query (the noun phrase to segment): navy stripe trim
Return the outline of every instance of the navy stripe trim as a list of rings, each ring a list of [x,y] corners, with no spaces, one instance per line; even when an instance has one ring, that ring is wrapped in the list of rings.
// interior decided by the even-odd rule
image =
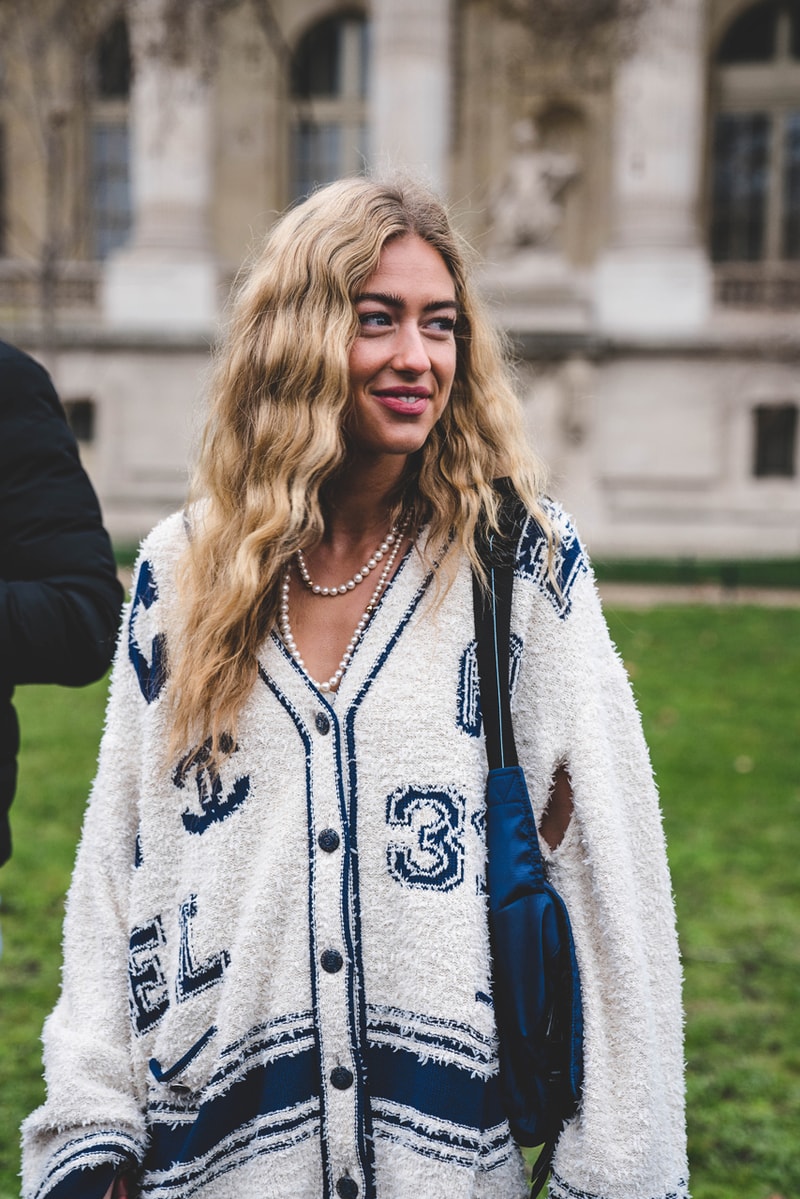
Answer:
[[[270,1059],[286,1054],[295,1053],[310,1047],[316,1047],[313,1013],[309,1012],[289,1014],[264,1023],[251,1030],[243,1037],[225,1047],[220,1053],[220,1064],[206,1086],[206,1093],[223,1091],[251,1068],[254,1060],[266,1057]]]
[[[259,662],[259,674],[262,680],[288,714],[295,726],[304,748],[306,767],[307,825],[309,864],[309,898],[308,902],[309,940],[309,970],[312,996],[313,1028],[318,1078],[322,1060],[322,1047],[320,1043],[320,1026],[317,969],[318,951],[316,940],[315,898],[316,856],[313,837],[315,829],[312,760],[312,739],[306,724],[292,702],[279,688],[275,682]],[[320,1143],[323,1172],[323,1199],[331,1199],[331,1184],[328,1145],[328,1118],[324,1088],[317,1082],[317,1090],[319,1094],[321,1134]],[[333,736],[337,735],[337,725],[334,713],[329,704],[311,686],[306,674],[291,657],[280,639],[273,632],[273,638],[280,650],[297,670],[315,696],[331,713],[331,725]],[[345,824],[343,829],[346,852],[347,848],[347,829]]]
[[[351,852],[357,857],[358,776],[355,746],[355,720],[362,704],[378,674],[399,640],[426,592],[432,577],[429,572],[413,597],[392,634],[374,663],[346,714],[345,727],[350,804],[349,823],[351,838]],[[352,908],[354,927],[354,974],[358,981],[358,993],[353,995],[354,1009],[351,1014],[354,1028],[358,1028],[360,1046],[367,1046],[371,1097],[375,1094],[371,1072],[374,1049],[368,1045],[368,1036],[363,978],[361,922],[358,873],[354,869],[352,885]],[[359,1072],[358,1119],[359,1148],[365,1175],[365,1199],[377,1199],[371,1109],[364,1094],[363,1069]],[[408,551],[400,567],[408,560]],[[392,582],[397,579],[399,569]]]
[[[371,1027],[373,1020],[395,1021],[400,1027],[407,1027],[410,1023],[443,1030],[450,1034],[460,1034],[464,1045],[475,1042],[489,1051],[494,1048],[496,1041],[494,1036],[483,1032],[464,1021],[452,1020],[423,1013],[415,1012],[385,1004],[366,1004]],[[491,1000],[481,992],[477,992],[476,999]]]
[[[140,1159],[142,1152],[141,1145],[134,1137],[118,1131],[103,1130],[72,1139],[59,1148],[50,1158],[46,1172],[35,1194],[35,1199],[58,1195],[58,1199],[70,1195],[72,1187],[76,1197],[80,1195],[79,1184],[81,1179],[92,1173],[99,1167],[111,1165],[115,1170],[122,1163]]]
[[[369,1054],[369,1073],[371,1094],[375,1100],[386,1099],[423,1114],[478,1132],[503,1124],[505,1118],[497,1073],[485,1079],[458,1065],[420,1058],[415,1054],[402,1049],[372,1045]]]
[[[239,1168],[256,1157],[269,1153],[282,1151],[319,1134],[319,1107],[305,1105],[294,1111],[288,1111],[279,1119],[256,1119],[241,1127],[220,1142],[200,1159],[173,1163],[170,1168],[147,1175],[144,1180],[145,1193],[149,1199],[182,1199],[199,1186],[204,1186],[231,1171]]]
[[[172,1066],[167,1069],[163,1069],[157,1059],[153,1058],[148,1063],[151,1072],[156,1081],[163,1083],[168,1082],[179,1074],[195,1059],[210,1040],[215,1036],[217,1031],[216,1026],[211,1026],[203,1036]]]
[[[465,1026],[388,1008],[385,1015],[368,1005],[368,1033],[372,1044],[385,1040],[391,1043],[404,1042],[410,1052],[425,1053],[439,1051],[442,1055],[462,1059],[461,1064],[470,1069],[483,1068],[483,1073],[496,1073],[498,1066],[495,1041]]]
[[[516,1145],[506,1124],[481,1136],[471,1136],[457,1126],[445,1124],[433,1125],[422,1120],[413,1112],[398,1106],[378,1103],[375,1107],[376,1136],[397,1143],[423,1156],[469,1169],[485,1171],[493,1169],[507,1161],[516,1151]]]
[[[563,1179],[556,1171],[552,1169],[550,1179],[549,1199],[608,1199],[608,1197],[572,1186]],[[688,1180],[681,1178],[676,1185],[676,1189],[649,1197],[649,1199],[689,1199]]]
[[[189,1127],[175,1127],[168,1112],[157,1103],[151,1108],[150,1142],[144,1166],[148,1172],[168,1171],[174,1163],[191,1167],[196,1160],[210,1156],[213,1160],[220,1151],[219,1146],[232,1138],[236,1139],[246,1125],[266,1119],[280,1127],[283,1121],[297,1122],[287,1113],[303,1104],[312,1108],[301,1120],[316,1119],[319,1114],[319,1068],[316,1050],[310,1049],[305,1052],[283,1057],[254,1069],[221,1096],[201,1101],[198,1106],[183,1105],[181,1111],[186,1115],[195,1115]]]

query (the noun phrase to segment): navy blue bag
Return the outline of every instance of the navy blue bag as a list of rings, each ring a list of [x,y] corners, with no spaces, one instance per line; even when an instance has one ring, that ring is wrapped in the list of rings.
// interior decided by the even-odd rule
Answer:
[[[546,880],[536,828],[523,770],[518,761],[510,713],[510,625],[515,551],[524,511],[516,498],[511,511],[505,503],[502,514],[502,536],[479,540],[479,552],[488,572],[489,595],[474,577],[473,590],[481,705],[489,768],[486,797],[489,919],[493,966],[493,998],[499,1038],[500,1081],[506,1115],[515,1139],[523,1146],[543,1146],[533,1168],[531,1199],[539,1194],[547,1179],[556,1142],[565,1122],[576,1112],[581,1095],[583,1023],[579,974],[568,914],[563,900]]]

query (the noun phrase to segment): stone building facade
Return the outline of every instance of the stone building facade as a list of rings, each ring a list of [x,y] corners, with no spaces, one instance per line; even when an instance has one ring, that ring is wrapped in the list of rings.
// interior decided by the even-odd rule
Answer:
[[[493,312],[512,337],[531,436],[553,472],[551,489],[575,515],[595,555],[738,557],[800,555],[800,4],[795,0],[376,0],[363,4],[316,0],[210,0],[181,6],[173,0],[78,0],[89,14],[80,45],[56,36],[0,42],[0,333],[46,360],[70,412],[114,535],[131,541],[182,500],[212,345],[235,273],[279,211],[318,182],[361,169],[411,168],[440,190],[480,255],[479,276]],[[30,0],[27,21],[46,18],[49,0]]]

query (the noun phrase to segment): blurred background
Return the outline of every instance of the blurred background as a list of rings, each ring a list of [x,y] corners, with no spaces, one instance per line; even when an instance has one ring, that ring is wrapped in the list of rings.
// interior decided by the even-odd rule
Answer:
[[[530,435],[552,471],[551,491],[572,511],[598,565],[612,634],[633,680],[663,800],[686,980],[689,1135],[695,1199],[797,1199],[800,1194],[800,888],[797,864],[800,853],[800,480],[798,476],[800,321],[800,0],[78,0],[0,0],[0,335],[46,363],[61,394],[122,561],[153,522],[182,504],[210,361],[234,278],[278,214],[320,182],[361,170],[413,170],[442,194],[477,252],[475,268],[488,306],[512,342]],[[99,740],[106,687],[103,681],[79,692],[28,686],[17,693],[23,735],[13,857],[2,878],[0,1199],[18,1196],[17,1128],[42,1095],[39,1031],[57,995],[63,903]]]
[[[785,558],[800,555],[798,440],[800,321],[800,6],[797,0],[377,0],[362,4],[306,0],[0,0],[0,335],[38,356],[55,377],[116,543],[134,543],[158,518],[181,504],[209,355],[235,274],[278,213],[317,184],[362,169],[411,169],[435,187],[452,206],[458,225],[477,248],[481,286],[497,320],[512,336],[531,436],[552,471],[551,491],[573,512],[593,553],[608,558]]]

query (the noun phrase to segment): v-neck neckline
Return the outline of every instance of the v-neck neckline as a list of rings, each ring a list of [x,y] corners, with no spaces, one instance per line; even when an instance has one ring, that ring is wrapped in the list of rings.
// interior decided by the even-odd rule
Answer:
[[[292,679],[317,700],[341,709],[343,705],[336,700],[343,694],[351,696],[357,693],[364,680],[372,670],[379,650],[374,643],[378,637],[378,646],[387,641],[400,623],[404,612],[420,589],[426,587],[430,571],[417,551],[418,542],[424,539],[427,530],[423,529],[418,536],[405,550],[395,571],[382,593],[354,650],[352,658],[336,690],[323,692],[305,668],[300,666],[290,653],[277,628],[272,629],[271,640],[281,661],[286,663],[288,679]],[[284,673],[276,669],[276,676]]]

